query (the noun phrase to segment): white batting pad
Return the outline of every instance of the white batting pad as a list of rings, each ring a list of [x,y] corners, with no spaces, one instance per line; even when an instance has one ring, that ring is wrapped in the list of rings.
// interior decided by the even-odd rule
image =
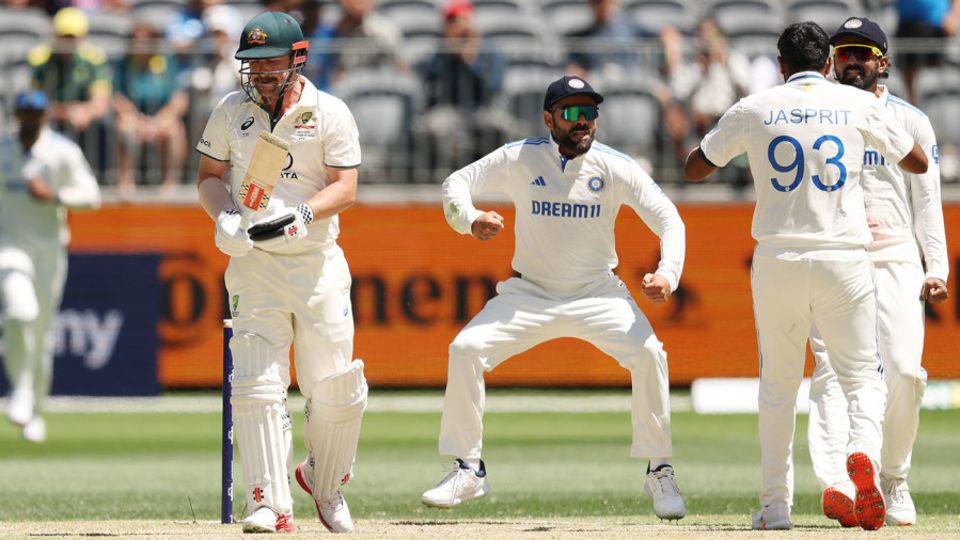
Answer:
[[[313,496],[319,501],[328,500],[350,478],[359,440],[362,416],[367,404],[368,386],[363,374],[364,363],[360,360],[355,360],[346,368],[330,375],[318,382],[312,398],[307,402],[306,411],[307,420],[306,435],[308,447],[315,459],[313,478]]]
[[[292,501],[288,473],[292,444],[292,428],[290,416],[285,407],[286,390],[278,371],[278,355],[286,354],[255,334],[243,333],[234,336],[230,342],[235,368],[231,400],[235,425],[235,435],[246,482],[245,492],[248,511],[264,505],[279,513],[288,514],[292,512]]]

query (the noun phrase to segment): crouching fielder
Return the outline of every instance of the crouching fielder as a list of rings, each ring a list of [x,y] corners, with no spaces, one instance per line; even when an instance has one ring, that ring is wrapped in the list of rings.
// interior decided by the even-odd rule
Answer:
[[[672,452],[669,406],[667,356],[647,320],[620,279],[612,271],[618,264],[613,227],[622,204],[632,207],[661,239],[662,259],[656,271],[643,277],[644,294],[653,302],[665,302],[678,285],[685,252],[684,226],[674,205],[633,159],[594,141],[601,97],[581,78],[564,77],[550,84],[545,95],[543,118],[551,136],[528,139],[506,145],[446,178],[442,190],[446,220],[458,232],[488,241],[504,228],[502,216],[474,208],[473,197],[485,193],[504,192],[516,207],[516,248],[512,266],[521,275],[499,283],[497,293],[460,333],[449,347],[449,367],[439,441],[440,454],[456,458],[451,471],[438,485],[422,494],[424,504],[448,508],[489,493],[482,452],[482,418],[485,399],[484,374],[514,355],[553,338],[574,337],[589,341],[631,372],[633,439],[631,457],[649,460],[644,490],[653,497],[655,514],[664,519],[683,518],[686,508],[669,462]]]
[[[340,490],[351,474],[367,392],[362,361],[352,361],[354,331],[349,292],[352,279],[343,253],[336,241],[339,230],[337,215],[354,202],[360,153],[355,121],[343,101],[318,90],[300,74],[307,57],[307,44],[295,19],[283,13],[267,12],[255,16],[242,31],[238,54],[244,91],[228,94],[213,111],[197,148],[202,155],[197,179],[201,203],[215,223],[216,246],[231,258],[225,277],[235,334],[230,344],[235,366],[232,397],[237,442],[246,479],[245,493],[250,514],[243,520],[243,532],[294,532],[290,475],[293,425],[285,406],[290,377],[289,352],[293,344],[299,386],[307,402],[304,436],[309,456],[296,469],[297,483],[313,497],[321,521],[332,532],[350,532],[354,524]],[[272,194],[250,180],[268,185],[280,180]]]

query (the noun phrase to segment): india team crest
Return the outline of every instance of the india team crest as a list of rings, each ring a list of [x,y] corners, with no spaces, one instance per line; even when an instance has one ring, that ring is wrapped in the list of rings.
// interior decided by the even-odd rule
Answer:
[[[269,36],[262,29],[258,27],[250,31],[247,37],[247,45],[262,45],[266,44],[266,40]]]
[[[588,180],[587,185],[589,189],[593,192],[600,192],[604,187],[605,183],[603,179],[598,176],[594,176]]]

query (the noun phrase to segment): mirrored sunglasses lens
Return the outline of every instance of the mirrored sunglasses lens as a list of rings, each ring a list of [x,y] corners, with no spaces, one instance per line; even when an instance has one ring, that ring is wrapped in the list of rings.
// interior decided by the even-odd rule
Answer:
[[[847,62],[852,58],[862,62],[869,60],[874,54],[872,50],[864,47],[845,47],[836,51],[837,57],[840,61]]]
[[[562,115],[564,120],[572,122],[578,121],[581,115],[583,115],[586,121],[591,121],[597,118],[598,114],[598,108],[595,106],[571,106],[562,109]]]

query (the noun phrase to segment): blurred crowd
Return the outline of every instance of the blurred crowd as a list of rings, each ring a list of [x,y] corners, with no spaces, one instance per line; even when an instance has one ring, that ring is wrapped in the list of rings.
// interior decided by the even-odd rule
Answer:
[[[363,182],[439,182],[448,173],[509,140],[543,134],[540,105],[546,84],[564,72],[587,77],[605,96],[599,138],[636,158],[662,182],[679,181],[679,167],[687,151],[716,121],[720,114],[744,95],[782,82],[775,57],[776,39],[783,27],[796,20],[816,20],[830,33],[849,15],[868,15],[896,36],[893,76],[886,81],[891,90],[926,110],[937,128],[944,160],[956,156],[960,127],[946,119],[960,112],[960,65],[952,51],[960,19],[955,0],[858,0],[823,2],[803,0],[4,0],[0,13],[0,64],[8,81],[0,91],[0,124],[9,123],[11,96],[30,86],[42,89],[50,96],[53,126],[78,140],[104,186],[114,186],[121,198],[148,184],[170,192],[193,181],[195,154],[191,149],[211,109],[226,93],[239,88],[239,63],[233,58],[244,22],[264,9],[290,12],[300,23],[311,44],[305,73],[317,86],[346,100],[358,121],[364,153]],[[741,186],[749,180],[744,166],[728,171],[728,181]],[[943,178],[955,181],[959,173],[944,162]]]

